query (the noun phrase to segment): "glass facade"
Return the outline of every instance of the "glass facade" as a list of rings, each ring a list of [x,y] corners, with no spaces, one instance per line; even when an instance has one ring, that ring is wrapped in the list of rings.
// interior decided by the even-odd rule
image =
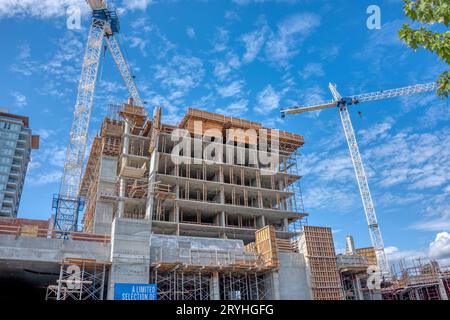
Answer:
[[[25,126],[23,121],[19,118],[13,115],[9,118],[7,114],[1,114],[0,117],[0,216],[15,217],[17,216],[18,209],[28,163],[30,159],[31,145],[31,130]]]

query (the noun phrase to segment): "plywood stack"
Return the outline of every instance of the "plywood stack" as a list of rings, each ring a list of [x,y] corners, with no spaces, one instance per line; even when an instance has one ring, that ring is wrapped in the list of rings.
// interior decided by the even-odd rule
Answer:
[[[255,238],[256,236],[255,244],[256,252],[261,255],[262,263],[263,261],[264,266],[269,267],[278,268],[279,264],[278,256],[278,252],[276,242],[276,235],[274,226],[269,225],[260,229],[255,232]]]
[[[290,240],[288,239],[276,239],[276,241],[278,252],[294,252],[293,245],[292,245]]]
[[[313,300],[342,300],[344,297],[339,274],[337,267],[337,261],[332,234],[331,228],[324,227],[304,226],[304,232],[300,240],[300,251],[304,254],[309,272],[309,281]]]

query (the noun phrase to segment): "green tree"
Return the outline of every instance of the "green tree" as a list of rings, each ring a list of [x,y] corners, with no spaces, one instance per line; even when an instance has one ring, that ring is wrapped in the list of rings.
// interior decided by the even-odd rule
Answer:
[[[399,31],[399,37],[406,45],[415,50],[420,47],[437,54],[439,58],[443,60],[450,66],[450,31],[445,31],[441,33],[432,31],[424,27],[416,29],[412,29],[409,24],[404,24]],[[403,9],[406,15],[414,22],[418,22],[431,25],[438,23],[448,27],[450,20],[450,0],[403,0],[404,5]],[[450,92],[450,71],[447,70],[442,73],[437,80],[438,86],[437,94],[442,97],[447,97]]]

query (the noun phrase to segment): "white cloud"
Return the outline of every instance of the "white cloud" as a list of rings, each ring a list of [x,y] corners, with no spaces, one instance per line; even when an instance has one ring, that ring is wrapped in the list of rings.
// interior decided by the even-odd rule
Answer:
[[[229,97],[234,96],[240,93],[243,85],[243,81],[233,81],[233,82],[226,86],[217,88],[218,93],[223,97]]]
[[[188,37],[192,39],[193,38],[195,38],[196,34],[194,29],[193,27],[189,27],[186,29],[186,33]]]
[[[311,186],[305,190],[304,195],[304,200],[306,211],[313,209],[316,210],[322,209],[329,208],[330,204],[333,206],[333,214],[336,214],[338,212],[345,212],[346,215],[350,210],[355,207],[359,200],[356,194],[348,193],[346,189],[340,188],[336,188],[329,185],[325,185],[321,184],[320,186]]]
[[[20,45],[19,46],[19,53],[17,57],[19,60],[23,60],[28,58],[30,57],[30,53],[31,51],[30,47],[28,43],[24,43]]]
[[[214,75],[220,80],[226,80],[229,76],[233,70],[237,70],[240,68],[241,64],[240,60],[236,54],[232,52],[228,52],[224,60],[219,60],[214,62]]]
[[[224,108],[217,109],[216,112],[231,116],[239,117],[246,113],[248,109],[247,107],[248,105],[248,100],[244,99],[242,99],[237,101],[230,104]]]
[[[235,12],[233,11],[226,11],[225,14],[225,18],[232,21],[233,20],[239,21],[240,19],[239,15]]]
[[[229,31],[221,27],[219,27],[216,32],[215,37],[213,41],[213,48],[215,52],[221,52],[226,50],[227,48],[228,43],[229,39]]]
[[[422,259],[427,257],[426,253],[420,250],[401,250],[394,246],[387,246],[389,247],[385,247],[385,253],[390,264],[394,264],[399,262],[402,260],[407,260],[411,261],[419,258],[423,258]],[[409,261],[405,261],[406,263]]]
[[[52,170],[54,171],[40,172],[39,174],[33,175],[28,175],[26,179],[26,183],[32,186],[40,186],[53,183],[56,183],[60,181],[62,176],[62,170]]]
[[[301,77],[305,80],[309,79],[311,77],[321,77],[325,75],[322,65],[323,64],[317,63],[308,63],[299,73]]]
[[[35,130],[36,134],[38,134],[40,137],[40,139],[45,140],[51,136],[55,133],[53,130],[49,129],[45,129],[41,128],[42,129]]]
[[[17,91],[12,91],[11,94],[14,97],[15,101],[15,105],[18,107],[23,107],[27,105],[27,100],[26,96],[21,93]]]
[[[437,234],[436,235],[435,240],[431,242],[429,246],[429,255],[431,258],[440,259],[450,259],[450,234],[447,232],[441,232]]]
[[[145,49],[146,49],[148,42],[148,40],[137,36],[127,36],[126,35],[125,40],[129,42],[129,47],[132,48],[138,48],[141,52],[141,54],[145,57],[147,54]]]
[[[412,225],[411,226],[412,229],[424,231],[435,231],[450,230],[450,217],[439,217],[441,218],[427,220],[423,221],[420,221]]]
[[[265,40],[265,35],[266,29],[262,28],[253,32],[242,35],[241,39],[245,45],[246,51],[243,56],[243,62],[248,63],[252,62],[256,57],[260,51],[264,44]]]
[[[279,108],[280,96],[272,87],[269,83],[262,91],[258,93],[257,98],[257,105],[254,110],[258,113],[262,114],[266,114],[270,112],[275,109]]]
[[[172,90],[173,91],[180,91],[184,94],[193,88],[197,87],[203,78],[205,73],[202,62],[199,58],[180,55],[174,55],[167,63],[156,65],[155,79],[161,82],[163,86]]]
[[[394,125],[395,121],[392,117],[388,117],[382,123],[378,123],[374,125],[368,129],[362,129],[357,133],[362,137],[358,139],[362,144],[369,143],[376,140],[382,139],[386,137],[388,132],[392,127]]]
[[[286,65],[288,60],[299,52],[299,45],[312,31],[320,25],[320,18],[318,15],[311,13],[299,13],[288,17],[279,23],[277,33],[271,35],[266,47],[266,54],[269,60],[281,65]]]
[[[66,16],[66,8],[73,5],[81,8],[83,12],[89,12],[90,8],[85,1],[75,0],[38,0],[40,1],[32,0],[2,0],[0,3],[0,17],[12,17],[16,16],[27,17],[35,17],[43,19],[54,17]]]
[[[298,0],[234,0],[232,1],[238,5],[243,6],[251,4],[267,3],[271,2],[282,3],[287,3],[292,4],[297,3],[300,1]]]
[[[155,3],[155,1],[153,0],[124,0],[122,1],[122,5],[125,9],[134,10],[141,10],[145,11],[147,8],[149,6]]]
[[[302,90],[298,92],[297,97],[298,95],[298,101],[293,101],[289,104],[296,105],[300,105],[305,106],[317,104],[325,102],[331,100],[326,98],[326,94],[324,90],[321,86],[316,85],[311,87],[302,88]],[[309,112],[305,114],[305,117],[317,118],[323,110],[319,110],[315,111]]]

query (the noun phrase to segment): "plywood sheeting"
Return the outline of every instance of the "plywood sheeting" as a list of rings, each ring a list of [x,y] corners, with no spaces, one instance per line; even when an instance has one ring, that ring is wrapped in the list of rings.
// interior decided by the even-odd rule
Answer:
[[[256,252],[260,254],[264,265],[271,267],[278,267],[279,265],[278,255],[276,243],[276,238],[275,229],[272,225],[261,228],[254,233],[256,238],[255,242]]]
[[[337,261],[332,234],[331,228],[310,226],[304,226],[304,231],[299,243],[300,251],[304,254],[309,272],[309,280],[313,299],[318,300],[340,300],[344,299],[343,291],[337,265]]]

